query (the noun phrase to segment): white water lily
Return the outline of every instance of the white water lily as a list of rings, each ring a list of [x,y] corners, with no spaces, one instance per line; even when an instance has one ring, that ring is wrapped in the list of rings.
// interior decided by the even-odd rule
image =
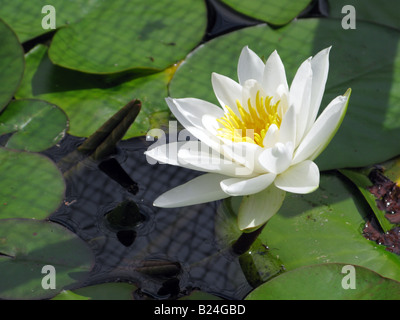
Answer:
[[[161,162],[206,172],[198,177],[163,194],[155,200],[154,205],[160,207],[179,207],[217,200],[233,196],[243,196],[238,215],[238,227],[244,231],[251,231],[261,226],[279,210],[287,192],[302,194],[310,193],[318,188],[320,177],[319,169],[313,161],[325,148],[338,129],[346,112],[350,90],[332,100],[317,119],[317,115],[323,95],[328,74],[330,48],[322,50],[315,56],[304,61],[299,68],[289,89],[283,64],[276,50],[271,54],[265,63],[251,50],[246,45],[241,52],[237,69],[239,83],[221,74],[212,73],[212,83],[215,94],[222,108],[203,100],[192,98],[177,99],[167,98],[166,102],[176,118],[199,141],[188,141],[176,142],[151,148],[146,152],[147,156]],[[177,153],[169,152],[177,149]]]

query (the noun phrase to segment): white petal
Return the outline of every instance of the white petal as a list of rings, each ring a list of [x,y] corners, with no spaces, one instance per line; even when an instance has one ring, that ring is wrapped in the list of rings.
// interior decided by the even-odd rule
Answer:
[[[279,137],[280,131],[276,125],[274,124],[272,124],[268,129],[268,130],[263,140],[263,142],[264,148],[268,148],[272,147],[279,141]]]
[[[246,179],[232,178],[221,181],[221,187],[224,192],[232,196],[236,196],[247,195],[257,193],[263,190],[269,186],[275,179],[276,175],[271,173],[267,173],[269,174],[265,174],[252,178]]]
[[[291,142],[294,147],[296,140],[296,114],[294,106],[291,106],[287,111],[284,116],[280,127],[280,132],[279,141],[283,143]]]
[[[344,96],[339,96],[334,99],[331,102],[318,118],[298,147],[294,155],[292,164],[295,164],[307,159],[314,160],[326,147],[337,131],[344,117],[347,107],[348,100],[351,90],[348,90]]]
[[[228,176],[236,177],[239,175],[248,177],[252,175],[252,171],[238,163],[222,157],[221,155],[200,142],[193,141],[189,141],[183,144],[182,144],[178,151],[178,161],[180,165],[197,170],[207,172],[214,172]]]
[[[178,150],[184,142],[171,142],[173,143],[159,145],[158,146],[156,142],[154,145],[150,146],[148,150],[144,152],[145,156],[164,164],[168,164],[177,166],[181,166],[180,165],[178,161]]]
[[[253,79],[261,83],[263,75],[264,67],[265,66],[263,62],[259,57],[259,56],[246,46],[242,50],[239,59],[238,66],[238,70],[237,70],[239,82],[242,86],[246,80]]]
[[[238,114],[238,111],[236,101],[239,100],[239,103],[242,99],[242,86],[230,78],[216,73],[212,73],[212,84],[214,92],[217,98],[223,109],[227,112],[225,106],[229,106],[234,112]]]
[[[317,189],[319,185],[320,173],[317,165],[313,161],[307,160],[296,165],[292,166],[287,170],[283,173],[277,176],[275,180],[275,186],[285,191],[293,193],[304,194],[309,193]]]
[[[288,142],[285,144],[277,142],[274,147],[266,149],[259,156],[258,160],[261,166],[266,170],[273,173],[278,174],[286,170],[290,165],[292,161],[293,149],[293,142]]]
[[[266,95],[261,84],[255,80],[251,79],[248,79],[244,84],[242,90],[242,106],[245,110],[249,112],[249,100],[251,105],[254,109],[256,106],[256,99],[258,91],[260,95],[261,96],[265,97]]]
[[[259,145],[251,143],[245,142],[236,142],[228,141],[227,139],[223,139],[224,143],[222,146],[222,154],[228,158],[234,161],[243,165],[249,169],[253,171],[258,172],[259,168],[257,166],[257,160],[259,156],[263,149]]]
[[[171,111],[180,123],[193,135],[200,140],[216,150],[220,149],[220,141],[215,135],[209,132],[207,128],[203,124],[203,116],[206,114],[215,118],[221,118],[224,114],[223,110],[217,106],[213,104],[200,99],[190,98],[178,99],[166,98],[166,101]]]
[[[313,76],[312,81],[312,87],[310,107],[308,122],[306,130],[307,131],[310,129],[316,118],[322,99],[324,92],[329,70],[329,54],[331,47],[329,47],[321,51],[316,55],[312,58],[311,63],[312,72]]]
[[[280,208],[282,204],[285,197],[285,191],[277,188],[272,184],[271,186],[264,190],[258,193],[243,197],[242,202],[239,209],[238,216],[238,225],[240,230],[247,231],[252,231],[257,228],[261,226],[269,220]]]
[[[310,58],[303,62],[297,71],[290,88],[290,103],[295,107],[296,115],[296,146],[303,136],[305,132],[308,120],[309,109],[311,97],[312,76],[311,59]]]
[[[220,186],[221,181],[227,178],[226,176],[212,173],[208,173],[192,179],[188,182],[170,190],[160,196],[154,201],[153,205],[159,207],[171,208],[191,205],[213,201],[229,197],[230,196],[223,192]]]
[[[279,86],[283,84],[283,89],[288,93],[288,87],[286,75],[284,66],[279,55],[276,50],[269,56],[266,62],[265,67],[263,73],[263,78],[262,82],[265,91],[268,96],[274,96],[277,91]]]
[[[282,84],[280,85],[279,85],[273,99],[272,98],[271,103],[276,103],[279,99],[278,110],[278,115],[282,118],[283,116],[287,111],[289,107],[289,93],[288,88]]]

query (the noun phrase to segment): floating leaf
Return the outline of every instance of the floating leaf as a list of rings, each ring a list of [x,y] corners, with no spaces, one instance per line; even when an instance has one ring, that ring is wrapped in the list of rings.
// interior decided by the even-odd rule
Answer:
[[[373,184],[366,174],[365,174],[360,170],[347,170],[343,169],[339,171],[348,178],[355,184],[362,194],[371,208],[375,215],[383,231],[387,232],[394,227],[388,220],[385,216],[385,211],[378,208],[376,202],[377,198],[372,194],[368,188],[372,186]]]
[[[400,299],[400,282],[385,278],[375,272],[359,266],[350,266],[342,264],[321,264],[296,269],[282,274],[258,287],[247,296],[245,300],[396,300]],[[350,277],[354,275],[353,281]]]
[[[125,283],[104,283],[102,284],[94,285],[80,288],[72,290],[64,291],[51,300],[133,300],[133,292],[138,289],[136,286],[131,284]]]
[[[277,257],[270,253],[268,248],[264,245],[258,240],[251,246],[250,250],[240,256],[239,259],[243,272],[247,280],[252,287],[256,287],[276,276],[283,271],[282,264]]]
[[[24,71],[24,55],[23,50],[14,32],[0,19],[0,37],[1,41],[0,52],[0,81],[1,85],[0,92],[0,111],[4,108],[13,96],[21,81]]]
[[[386,162],[382,163],[382,165],[384,169],[385,176],[387,176],[390,180],[394,182],[399,186],[400,186],[400,157],[396,157],[396,158],[390,160]]]
[[[5,146],[9,148],[26,150],[27,151],[42,151],[56,144],[64,135],[68,125],[68,120],[64,112],[56,106],[42,100],[25,99],[27,100],[15,100],[11,102],[0,116],[0,136],[7,133],[12,133]]]
[[[398,96],[400,88],[400,56],[398,48],[399,33],[395,30],[374,24],[358,21],[356,30],[343,30],[339,20],[334,19],[315,19],[311,18],[294,21],[285,27],[273,30],[267,26],[258,26],[242,29],[214,39],[195,50],[177,70],[170,84],[170,95],[175,98],[194,97],[218,104],[211,85],[211,73],[216,72],[237,80],[236,65],[242,48],[247,45],[260,56],[266,58],[276,49],[284,63],[289,82],[290,84],[297,69],[305,59],[332,45],[330,56],[330,70],[324,98],[320,110],[321,112],[333,98],[345,92],[351,86],[352,94],[347,113],[338,132],[327,148],[316,160],[321,170],[348,167],[360,167],[384,161],[398,154],[398,137],[400,133],[400,106]]]
[[[53,31],[52,29],[46,29],[42,27],[42,20],[50,12],[44,9],[45,13],[41,13],[44,6],[49,5],[53,6],[55,10],[55,16],[56,28],[64,27],[75,21],[79,20],[106,1],[102,0],[93,0],[89,1],[83,0],[75,0],[66,2],[62,0],[29,0],[31,1],[17,0],[12,1],[4,0],[0,0],[0,5],[1,9],[0,13],[0,17],[10,25],[17,34],[21,42],[24,42],[37,36]]]
[[[375,23],[398,29],[400,32],[400,21],[398,17],[398,12],[400,12],[400,2],[395,0],[390,0],[372,1],[368,3],[364,1],[350,0],[329,0],[330,17],[341,19],[345,18],[345,22],[349,22],[346,20],[352,15],[348,16],[351,13],[348,6],[353,6],[355,15],[354,16],[356,23],[356,29],[358,21],[366,21]]]
[[[134,124],[128,131],[124,138],[144,135],[153,127],[159,127],[163,124],[168,124],[169,111],[164,99],[167,95],[167,85],[174,68],[152,75],[133,79],[131,75],[125,75],[124,81],[112,79],[108,77],[91,75],[57,67],[50,62],[47,55],[47,47],[39,44],[26,55],[26,71],[21,86],[16,95],[20,98],[37,98],[45,100],[57,105],[65,111],[70,121],[69,133],[78,136],[90,136],[105,122],[117,112],[120,108],[133,99],[139,99],[142,103],[143,107]]]
[[[80,21],[58,31],[54,37],[49,52],[49,56],[54,63],[61,66],[90,73],[113,73],[135,68],[140,69],[162,70],[180,60],[201,41],[207,26],[206,6],[204,1],[200,0],[187,1],[183,0],[157,1],[148,2],[139,0],[117,0],[106,3],[96,10],[92,11]]]
[[[287,270],[292,270],[299,267],[313,264],[328,263],[342,263],[358,265],[368,268],[386,277],[398,280],[400,279],[400,257],[392,253],[386,251],[384,247],[364,238],[362,232],[369,210],[365,205],[364,199],[355,194],[353,186],[332,174],[325,174],[321,176],[320,188],[313,193],[305,195],[287,194],[284,204],[277,214],[270,219],[260,236],[260,240],[269,247],[272,253],[277,255]]]
[[[89,300],[89,298],[84,296],[79,295],[69,290],[62,290],[58,295],[51,299],[52,300]]]
[[[39,221],[28,219],[2,219],[0,225],[0,297],[4,299],[42,299],[54,296],[68,286],[76,285],[84,280],[88,275],[94,263],[94,257],[88,246],[77,236],[60,225],[46,221]],[[55,283],[45,277],[51,275],[50,271],[45,271],[44,266],[49,266],[53,267]],[[43,284],[55,284],[55,288],[43,286]]]
[[[230,0],[221,0],[223,2],[239,12],[256,19],[270,23],[274,25],[283,25],[289,22],[296,17],[308,6],[311,1],[309,0],[292,1],[288,0],[280,1],[279,2],[272,0],[254,0],[250,1]]]
[[[9,218],[32,218],[41,219],[50,215],[61,203],[64,195],[65,185],[61,173],[51,160],[38,154],[18,151],[11,151],[0,147],[0,219]]]

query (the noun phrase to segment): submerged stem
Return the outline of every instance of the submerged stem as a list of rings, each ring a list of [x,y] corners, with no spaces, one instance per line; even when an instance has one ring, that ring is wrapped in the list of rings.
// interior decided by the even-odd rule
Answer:
[[[251,246],[259,236],[263,229],[266,225],[266,223],[254,231],[247,233],[243,232],[236,242],[233,243],[232,248],[233,252],[238,255],[241,255],[249,250]]]

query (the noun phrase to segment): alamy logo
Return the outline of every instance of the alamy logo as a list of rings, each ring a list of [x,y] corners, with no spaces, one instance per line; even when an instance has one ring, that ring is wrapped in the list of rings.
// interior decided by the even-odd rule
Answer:
[[[42,274],[46,274],[42,279],[41,286],[42,284],[42,288],[46,290],[51,289],[56,289],[56,271],[54,266],[50,265],[45,265],[44,267],[43,265],[41,272]]]
[[[348,29],[356,29],[356,11],[354,6],[350,5],[345,5],[344,7],[343,5],[341,12],[342,14],[346,14],[342,19],[341,24],[343,29],[347,30]]]
[[[341,271],[342,274],[346,274],[347,275],[343,277],[341,284],[343,289],[347,290],[348,289],[356,289],[356,271],[354,266],[352,265],[344,265]]]
[[[46,5],[42,7],[42,14],[47,14],[42,18],[42,22],[41,24],[43,29],[56,29],[56,9],[51,5]]]

